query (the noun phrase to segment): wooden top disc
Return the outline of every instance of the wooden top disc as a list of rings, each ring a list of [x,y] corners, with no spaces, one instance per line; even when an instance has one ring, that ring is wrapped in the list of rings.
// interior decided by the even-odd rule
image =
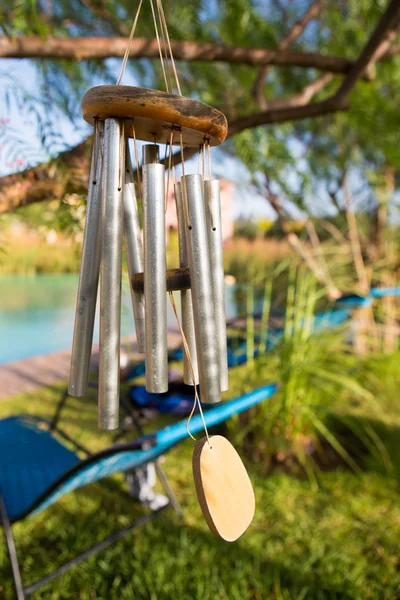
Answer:
[[[193,473],[197,495],[205,520],[213,533],[228,542],[232,542],[239,538],[246,530],[254,517],[255,507],[255,499],[253,489],[245,467],[238,453],[226,438],[218,435],[210,437],[210,446],[205,436],[196,444],[193,455]]]
[[[92,88],[86,93],[82,101],[82,111],[83,117],[88,123],[93,124],[95,119],[103,120],[107,118],[133,119],[136,137],[141,140],[160,143],[169,143],[171,130],[174,132],[173,144],[180,144],[180,130],[186,147],[196,147],[208,140],[211,145],[219,145],[225,140],[228,127],[225,115],[216,109],[201,102],[181,96],[156,90],[139,87],[116,85],[105,85]],[[126,120],[126,134],[133,138],[132,122]]]

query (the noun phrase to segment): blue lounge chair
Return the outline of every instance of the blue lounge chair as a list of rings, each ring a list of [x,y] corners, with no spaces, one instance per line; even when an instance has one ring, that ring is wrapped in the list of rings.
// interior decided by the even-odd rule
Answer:
[[[132,442],[116,445],[82,459],[55,437],[49,429],[50,424],[39,418],[23,416],[5,418],[0,421],[0,515],[5,535],[18,600],[23,600],[40,587],[100,550],[104,549],[174,502],[167,484],[163,481],[169,500],[165,505],[151,510],[148,514],[115,533],[41,579],[27,586],[23,586],[12,531],[12,524],[46,508],[67,493],[116,473],[131,473],[156,459],[187,437],[186,420],[180,421],[151,435],[145,435]],[[275,384],[265,386],[231,401],[225,402],[209,409],[204,415],[208,428],[269,398],[278,389]],[[201,432],[203,428],[201,416],[197,414],[191,420],[190,428],[192,433]],[[82,447],[57,428],[56,432],[82,452]]]
[[[193,404],[193,388],[180,382],[171,382],[167,393],[161,394],[154,394],[146,391],[145,385],[132,385],[128,392],[128,396],[135,408],[139,410],[144,409],[154,409],[161,413],[184,415],[190,414]],[[318,313],[314,317],[313,329],[316,334],[335,328],[344,323],[349,317],[352,312],[348,309],[340,308]],[[235,352],[228,344],[228,367],[232,368],[246,363],[248,358],[245,338],[239,343]],[[283,339],[284,329],[270,329],[266,337],[266,352],[270,351]],[[145,374],[145,364],[141,362],[131,367],[129,379],[132,380]],[[183,358],[181,349],[177,349],[169,354],[169,361],[178,361]],[[256,347],[253,355],[255,359],[260,356],[260,350]],[[204,405],[206,411],[210,406]]]

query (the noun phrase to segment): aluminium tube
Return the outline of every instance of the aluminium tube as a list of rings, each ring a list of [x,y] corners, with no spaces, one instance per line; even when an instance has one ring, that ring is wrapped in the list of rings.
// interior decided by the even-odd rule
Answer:
[[[221,400],[220,391],[219,359],[218,357],[212,285],[205,210],[203,196],[203,183],[200,175],[195,174],[182,177],[182,188],[183,194],[188,194],[184,200],[187,204],[186,223],[186,235],[191,283],[194,322],[200,385],[200,395],[203,403],[216,403]]]
[[[185,384],[192,385],[197,385],[199,381],[197,361],[196,344],[193,315],[192,298],[192,293],[190,289],[188,290],[181,290],[182,327],[188,347],[191,359],[195,381],[193,380],[191,371],[185,352],[183,358],[183,380]],[[174,187],[178,226],[178,239],[179,247],[180,267],[188,267],[188,255],[186,241],[185,218],[181,182],[177,182]]]
[[[165,167],[158,163],[158,148],[155,144],[143,146],[143,165],[142,169],[143,189],[144,264],[145,331],[146,390],[153,393],[163,393],[168,391],[168,368],[166,268],[165,221]]]
[[[69,379],[68,392],[71,396],[81,397],[86,395],[88,384],[97,298],[101,253],[101,234],[100,230],[101,216],[102,162],[102,155],[101,148],[103,133],[103,123],[98,122],[97,133],[94,143],[91,164],[84,236],[76,306],[74,330]]]
[[[143,273],[144,265],[142,241],[133,174],[129,148],[129,143],[127,138],[125,153],[125,163],[124,206],[124,230],[125,246],[128,270],[130,282],[130,289],[133,309],[138,351],[144,354],[145,344],[145,315],[144,294],[133,291],[131,283],[131,278],[138,273]]]
[[[100,351],[99,374],[99,427],[108,430],[117,429],[119,422],[120,343],[121,297],[122,263],[123,198],[124,160],[124,142],[121,138],[123,125],[120,121],[110,118],[105,121],[104,142],[104,156],[102,210],[102,255],[100,275]]]
[[[218,354],[219,358],[221,391],[228,391],[228,368],[227,345],[225,301],[225,291],[223,257],[222,224],[221,216],[220,182],[214,179],[204,181],[204,192],[205,208],[207,219],[207,230],[212,282]]]

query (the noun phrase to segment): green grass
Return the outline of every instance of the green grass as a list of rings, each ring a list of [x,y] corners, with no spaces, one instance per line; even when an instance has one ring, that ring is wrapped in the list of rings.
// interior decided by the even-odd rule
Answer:
[[[315,489],[307,478],[276,471],[263,477],[257,465],[247,464],[255,489],[257,506],[255,519],[248,532],[236,543],[229,544],[216,540],[207,529],[196,500],[191,474],[191,453],[193,444],[189,439],[168,454],[164,465],[184,510],[183,517],[179,517],[171,510],[129,535],[113,547],[95,556],[34,594],[33,599],[106,599],[253,600],[332,599],[337,598],[392,600],[400,595],[400,561],[398,552],[400,532],[399,469],[400,462],[396,442],[400,428],[400,410],[397,393],[400,377],[398,370],[399,355],[390,357],[377,357],[360,362],[353,374],[355,380],[368,384],[374,395],[376,409],[358,399],[353,401],[348,390],[344,391],[331,418],[348,415],[373,422],[388,450],[394,468],[388,469],[374,459],[363,461],[363,471],[357,474],[343,467],[320,473],[318,477],[319,488]],[[122,477],[115,477],[106,484],[94,484],[69,495],[42,513],[15,525],[17,548],[22,561],[24,582],[31,582],[129,521],[143,511],[117,493],[123,485]],[[97,430],[95,398],[93,394],[89,399],[69,399],[63,418],[65,429],[93,449],[99,449],[110,443],[111,435]],[[25,412],[51,416],[62,385],[0,402],[0,417]],[[1,543],[0,556],[0,598],[13,599],[8,562]],[[231,395],[241,392],[243,372],[238,371],[231,376]],[[241,436],[232,432],[231,437],[237,445]]]

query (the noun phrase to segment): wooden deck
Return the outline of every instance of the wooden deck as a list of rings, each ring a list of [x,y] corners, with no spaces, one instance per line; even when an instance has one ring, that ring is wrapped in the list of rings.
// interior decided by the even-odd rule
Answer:
[[[31,392],[39,388],[54,384],[56,382],[68,379],[70,364],[70,358],[71,354],[70,350],[63,351],[26,359],[5,364],[0,366],[0,400],[19,394],[27,392]],[[137,353],[136,338],[133,336],[123,340],[122,350],[129,360],[139,360],[144,356]],[[171,330],[168,334],[168,342],[170,348],[176,347],[180,341],[180,335],[175,331]],[[93,348],[91,369],[94,371],[98,366],[98,344]]]

